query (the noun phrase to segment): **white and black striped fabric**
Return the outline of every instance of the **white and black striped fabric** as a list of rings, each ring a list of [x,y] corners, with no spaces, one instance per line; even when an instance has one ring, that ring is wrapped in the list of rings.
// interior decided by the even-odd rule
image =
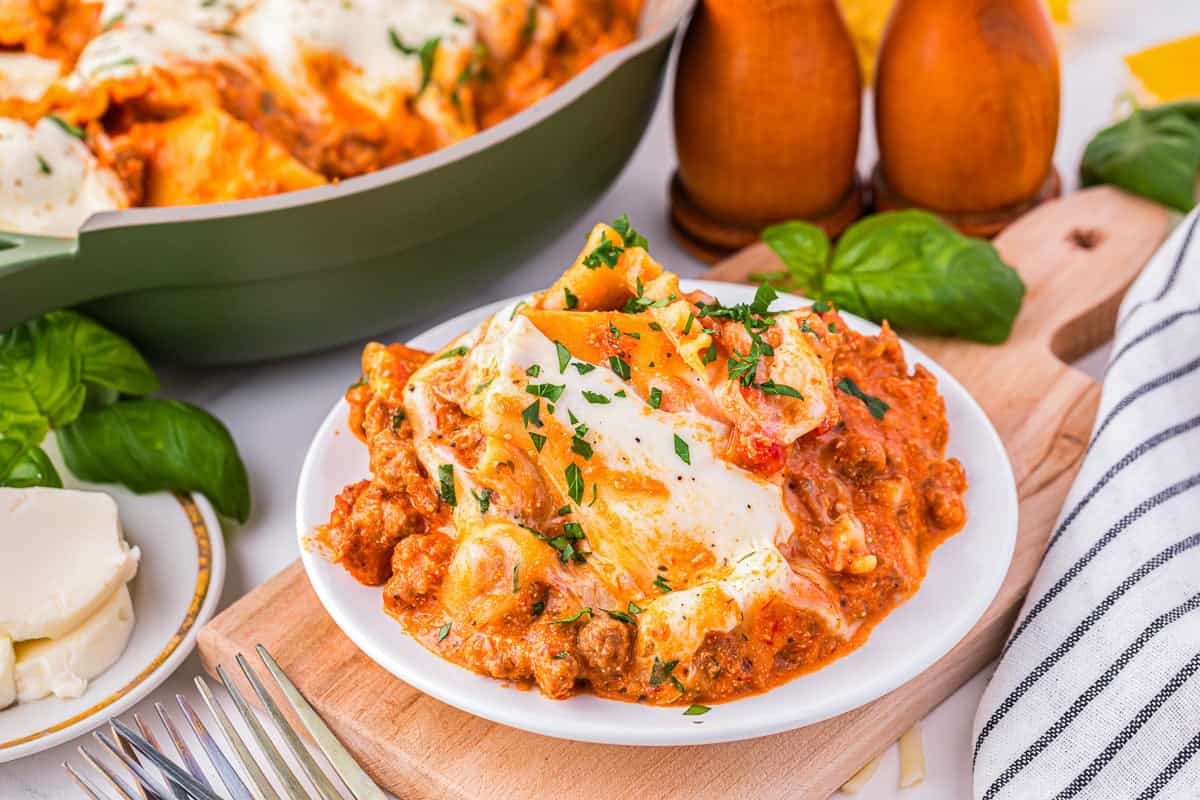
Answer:
[[[1200,798],[1200,208],[1182,222],[1146,268],[1124,300],[1092,438],[1081,469],[1052,534],[1047,552],[974,719],[973,787],[976,800]]]

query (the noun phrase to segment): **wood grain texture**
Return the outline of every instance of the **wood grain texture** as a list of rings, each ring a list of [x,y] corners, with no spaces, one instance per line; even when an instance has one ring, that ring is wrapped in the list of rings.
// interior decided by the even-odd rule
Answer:
[[[1080,460],[1095,415],[1099,385],[1059,360],[1086,352],[1110,334],[1119,298],[1169,229],[1163,209],[1109,188],[1096,188],[1044,205],[1005,231],[995,242],[1005,258],[1020,270],[1029,290],[1011,342],[997,348],[953,340],[913,339],[970,389],[998,429],[1012,460],[1021,503],[1019,537],[1013,563],[996,600],[966,638],[936,664],[909,683],[869,705],[820,724],[784,734],[729,744],[671,748],[614,747],[568,742],[520,732],[470,716],[421,694],[388,674],[358,651],[325,614],[297,562],[216,617],[200,634],[200,651],[207,670],[265,643],[332,728],[380,783],[404,798],[498,799],[540,797],[627,798],[815,798],[829,795],[858,768],[994,658],[1006,636]],[[750,272],[778,267],[772,252],[755,245],[715,269],[710,277],[742,281]]]

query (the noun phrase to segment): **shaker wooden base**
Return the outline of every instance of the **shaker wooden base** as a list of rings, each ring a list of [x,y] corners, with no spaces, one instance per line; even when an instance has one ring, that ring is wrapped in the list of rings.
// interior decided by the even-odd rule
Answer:
[[[926,209],[936,214],[964,234],[977,237],[992,238],[1018,218],[1040,204],[1060,196],[1062,192],[1061,180],[1057,169],[1053,168],[1036,196],[1032,199],[1006,208],[985,212],[947,212],[934,209]],[[878,163],[872,173],[871,184],[874,204],[877,211],[889,211],[913,208],[923,208],[920,204],[897,193],[888,184]]]
[[[670,189],[670,216],[673,234],[681,246],[691,254],[707,263],[713,263],[759,240],[763,228],[770,224],[786,221],[782,219],[752,226],[722,221],[711,216],[691,200],[676,173],[672,179]],[[856,178],[854,185],[834,209],[808,221],[822,228],[831,237],[837,236],[863,213],[865,204],[863,183]]]

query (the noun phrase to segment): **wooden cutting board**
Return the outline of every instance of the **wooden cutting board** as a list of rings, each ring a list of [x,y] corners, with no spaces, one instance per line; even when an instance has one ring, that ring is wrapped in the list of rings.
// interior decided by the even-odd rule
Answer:
[[[1038,563],[1046,540],[1077,469],[1094,419],[1100,387],[1067,364],[1110,337],[1120,296],[1168,232],[1168,215],[1162,208],[1102,186],[1040,206],[1004,232],[995,242],[1005,259],[1019,270],[1029,289],[1011,341],[999,347],[917,337],[915,343],[954,374],[983,406],[1009,450],[1020,497],[1019,536],[1013,563],[998,596],[979,623],[950,653],[908,684],[866,706],[820,724],[779,735],[729,744],[670,748],[604,746],[563,741],[518,731],[473,717],[422,694],[388,674],[355,648],[323,611],[298,561],[211,620],[200,634],[200,653],[209,672],[260,642],[267,646],[334,730],[382,786],[405,798],[655,798],[818,798],[828,796],[857,769],[996,657]],[[742,282],[750,273],[779,267],[768,248],[756,244],[717,266],[707,277]]]

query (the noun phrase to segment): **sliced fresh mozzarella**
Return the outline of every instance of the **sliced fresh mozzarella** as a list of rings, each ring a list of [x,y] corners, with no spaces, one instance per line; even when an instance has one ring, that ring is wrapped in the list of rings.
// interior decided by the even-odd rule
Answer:
[[[52,694],[62,698],[72,698],[81,696],[89,681],[108,669],[120,656],[129,641],[134,622],[134,614],[128,588],[121,584],[95,612],[76,628],[54,639],[42,639],[17,643],[16,648],[15,680],[18,700],[26,703]]]
[[[62,636],[79,627],[135,574],[140,553],[123,540],[115,501],[104,493],[44,488],[17,489],[0,487],[0,591],[0,634],[18,641]]]

